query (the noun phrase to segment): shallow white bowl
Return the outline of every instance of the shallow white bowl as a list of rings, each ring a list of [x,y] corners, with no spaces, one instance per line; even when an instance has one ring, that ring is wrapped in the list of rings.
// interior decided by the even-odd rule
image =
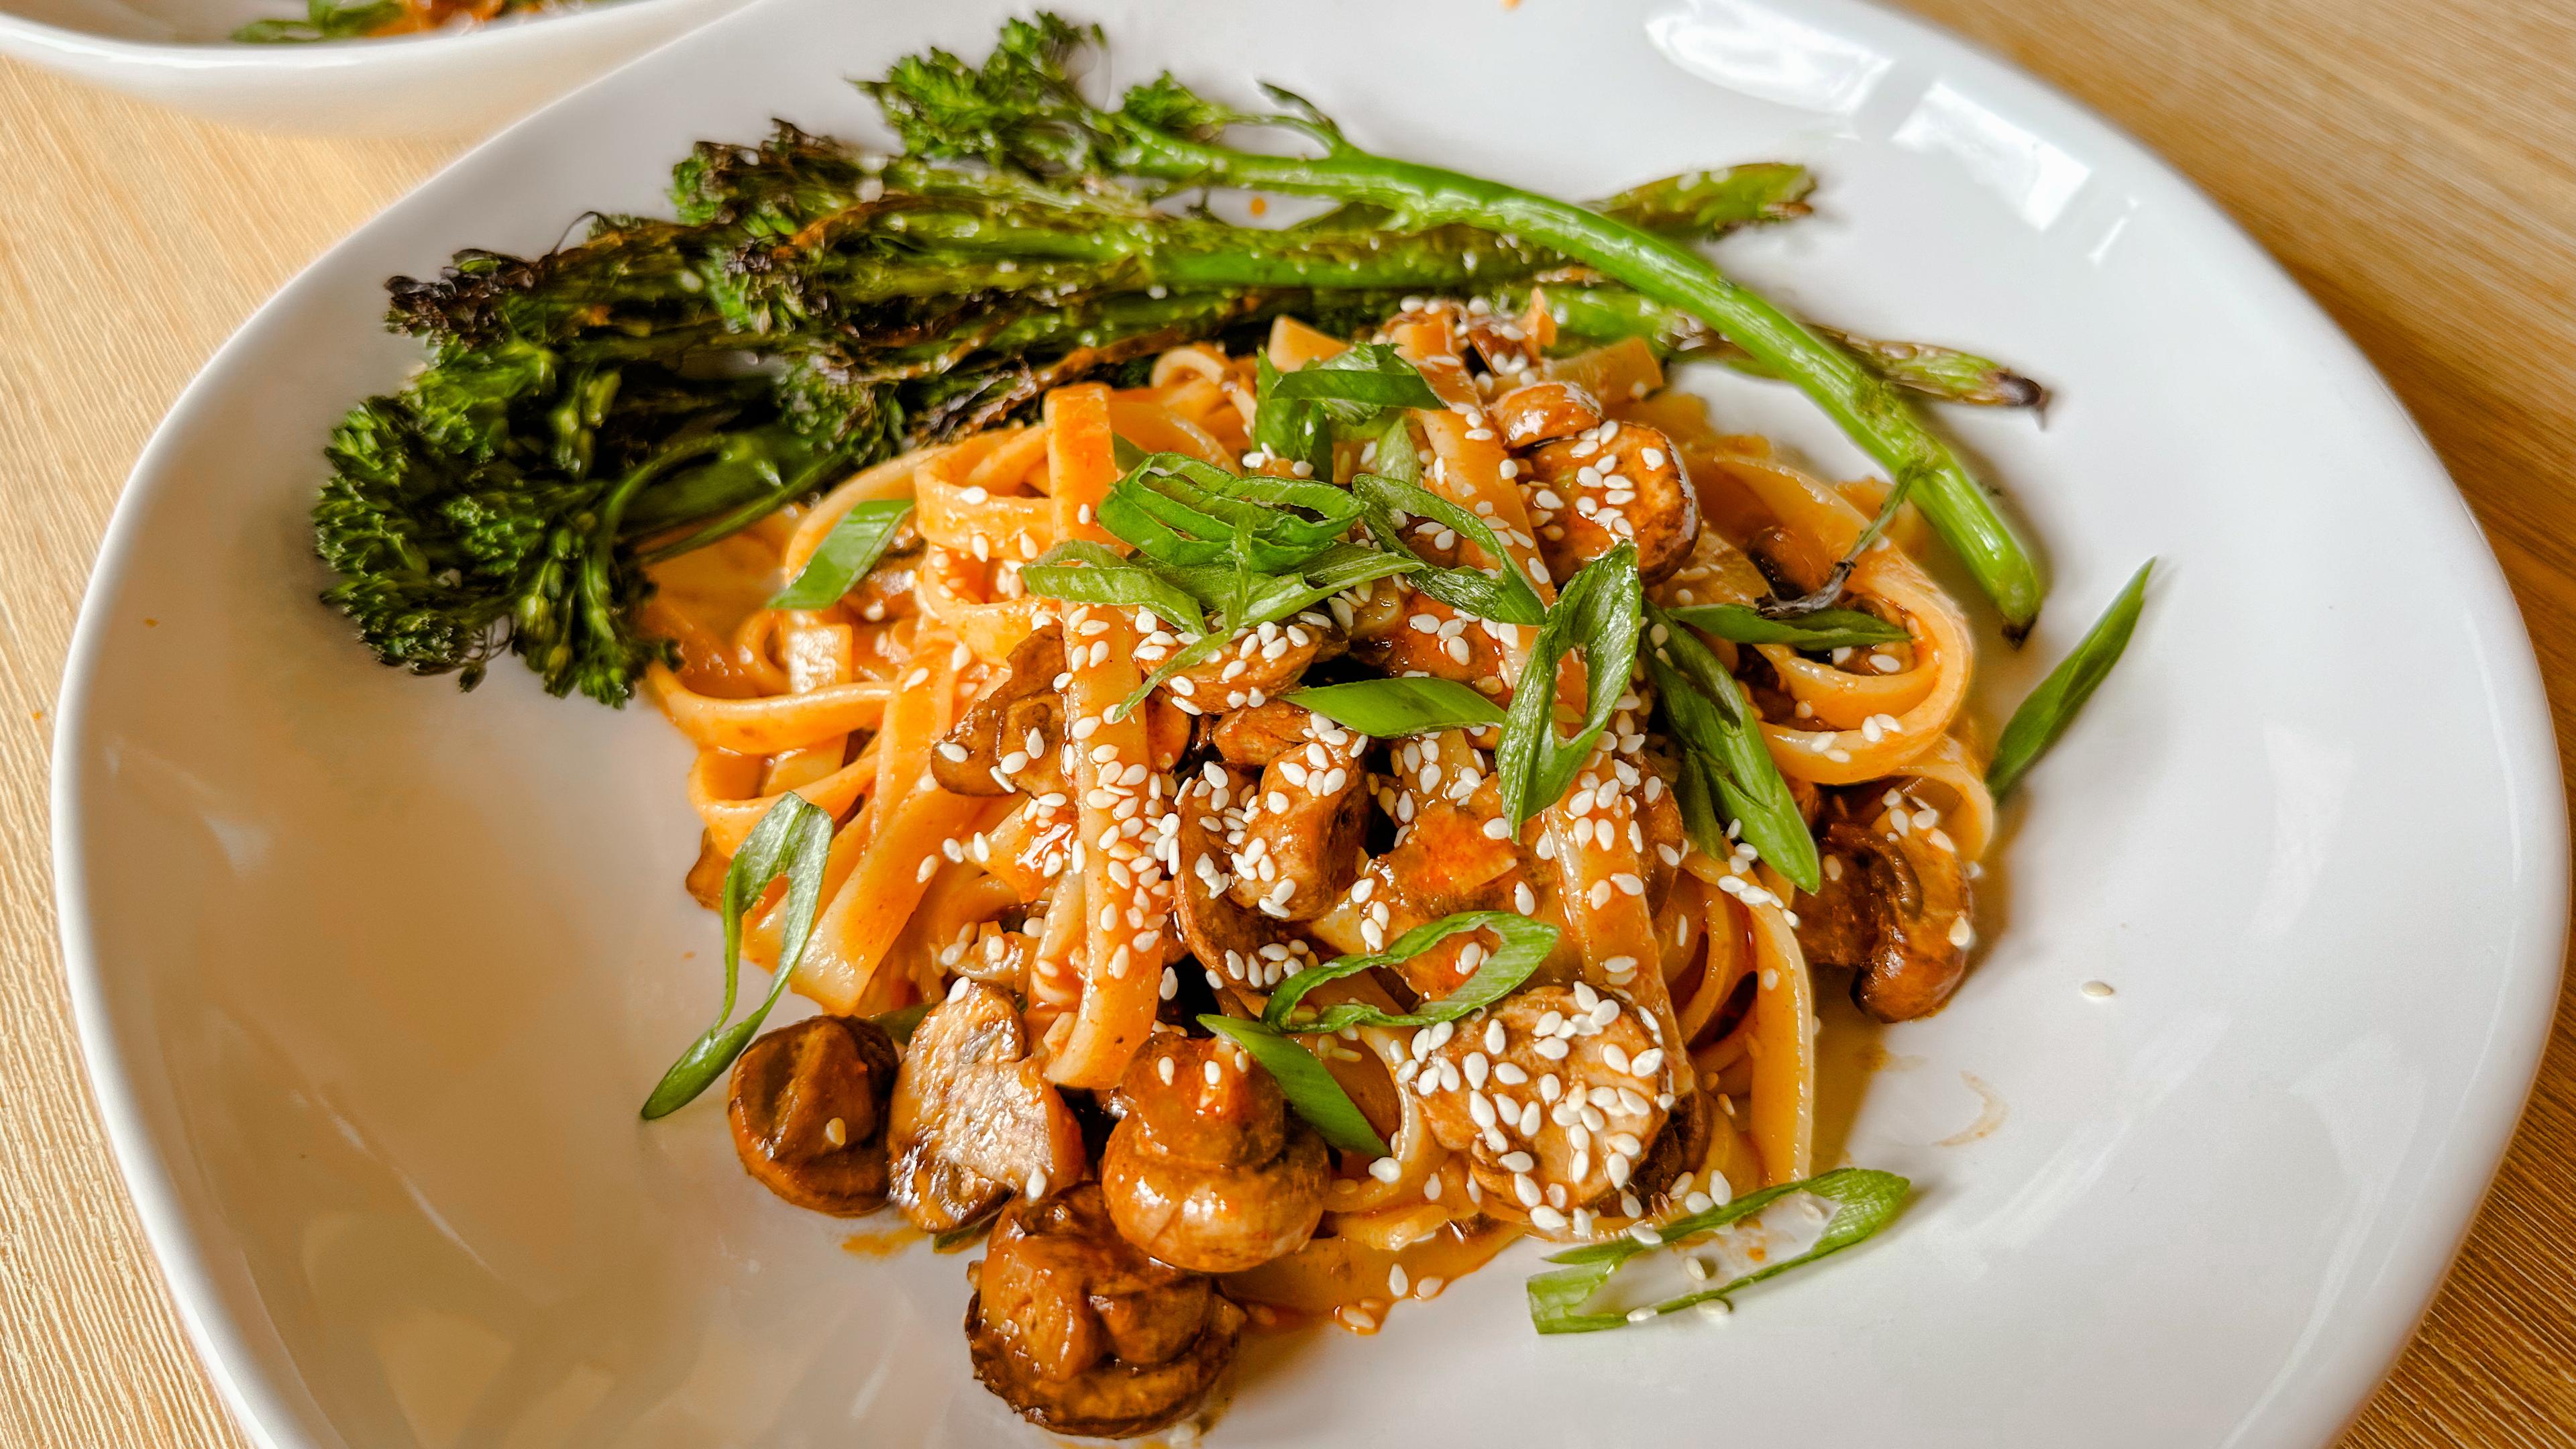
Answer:
[[[240,25],[261,18],[301,18],[304,0],[0,0],[0,52],[123,92],[217,120],[266,129],[334,135],[479,135],[740,4],[745,0],[615,0],[415,35],[316,43],[240,44],[228,39]]]
[[[1735,1319],[1543,1341],[1525,1328],[1516,1255],[1361,1341],[1328,1334],[1264,1346],[1214,1435],[1221,1444],[1638,1445],[1835,1440],[1910,1446],[2307,1446],[2325,1441],[2375,1382],[2437,1284],[2516,1118],[2554,1002],[2565,915],[2565,829],[2550,730],[2521,624],[2461,500],[2364,360],[2236,229],[2137,147],[2043,88],[1912,23],[1842,0],[1546,4],[1100,0],[1121,81],[1166,64],[1220,86],[1256,68],[1334,110],[1361,141],[1582,195],[1689,166],[1777,155],[1812,162],[1827,182],[1818,218],[1726,243],[1723,260],[1811,314],[1863,331],[1979,344],[2058,386],[2049,415],[1949,414],[2047,546],[2055,600],[2028,650],[1988,649],[1981,712],[2019,697],[2146,554],[2166,564],[2130,658],[2015,803],[1988,897],[1990,949],[1950,1011],[1876,1039],[1892,1057],[1842,1131],[1852,1159],[1915,1177],[1918,1203],[1870,1246],[1744,1300]],[[524,124],[399,204],[290,285],[208,367],[149,447],[108,536],[63,693],[56,787],[61,916],[80,1026],[111,1134],[186,1318],[242,1417],[273,1446],[1019,1445],[1040,1442],[970,1382],[960,1341],[961,1259],[852,1257],[840,1225],[781,1206],[740,1175],[712,1100],[647,1126],[635,1104],[711,1008],[716,928],[678,889],[698,832],[680,789],[688,750],[652,715],[547,699],[508,664],[474,697],[374,667],[321,607],[305,520],[324,432],[357,394],[394,385],[414,354],[378,328],[383,277],[431,270],[453,246],[541,249],[585,208],[646,209],[690,140],[756,137],[774,113],[830,133],[872,133],[870,109],[841,82],[927,41],[980,53],[1001,0],[900,20],[838,0],[778,0],[703,31]],[[1852,456],[1784,389],[1696,375],[1738,425],[1777,431],[1836,469]],[[1829,1056],[1872,1044],[1834,1021]]]

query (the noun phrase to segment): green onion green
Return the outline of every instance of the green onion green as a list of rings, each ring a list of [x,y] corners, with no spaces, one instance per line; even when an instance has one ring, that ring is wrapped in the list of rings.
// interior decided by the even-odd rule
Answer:
[[[1494,761],[1505,818],[1514,828],[1561,797],[1588,758],[1630,683],[1641,625],[1642,587],[1634,543],[1624,542],[1580,570],[1548,611],[1519,680]],[[1558,667],[1568,649],[1580,649],[1587,667],[1587,706],[1581,729],[1569,739],[1558,739],[1554,722]]]
[[[2015,711],[2000,738],[1986,777],[1988,788],[1996,797],[2007,793],[2047,749],[2053,745],[2123,655],[2141,613],[2155,559],[2141,566],[2076,648],[2040,683]]]
[[[724,934],[724,992],[715,1023],[668,1068],[640,1111],[645,1120],[662,1118],[696,1098],[740,1056],[786,989],[812,932],[832,837],[832,817],[797,794],[788,793],[764,813],[733,857],[724,880],[720,908]],[[768,994],[743,1021],[727,1026],[736,1001],[744,914],[782,877],[787,880],[779,955]]]
[[[1490,1005],[1522,986],[1554,950],[1561,935],[1557,927],[1499,910],[1461,912],[1411,929],[1380,954],[1343,957],[1298,971],[1282,982],[1268,1000],[1262,1020],[1275,1030],[1305,1034],[1331,1032],[1358,1026],[1425,1027],[1458,1019]],[[1492,931],[1500,943],[1453,992],[1410,1013],[1394,1013],[1360,1002],[1337,1003],[1310,1017],[1291,1020],[1295,1007],[1316,987],[1373,969],[1399,966],[1461,932]]]
[[[1242,1046],[1277,1081],[1289,1107],[1318,1131],[1331,1145],[1343,1151],[1383,1157],[1389,1154],[1386,1144],[1324,1065],[1302,1045],[1262,1022],[1216,1014],[1199,1016],[1199,1025]]]
[[[1473,688],[1453,681],[1427,677],[1389,677],[1292,690],[1286,698],[1337,723],[1373,738],[1388,739],[1455,728],[1473,728],[1504,723],[1505,711]]]
[[[910,499],[866,500],[852,506],[831,528],[795,580],[767,601],[773,609],[819,610],[832,606],[853,589],[873,569],[914,509]]]
[[[1730,672],[1695,634],[1651,603],[1645,609],[1656,641],[1645,657],[1669,731],[1704,770],[1704,782],[1759,856],[1802,891],[1813,893],[1822,885],[1821,861],[1806,821],[1761,733],[1761,721]],[[1706,852],[1723,859],[1723,850]]]
[[[1351,493],[1362,503],[1368,530],[1383,549],[1418,559],[1404,539],[1398,515],[1429,518],[1462,535],[1497,562],[1499,573],[1470,567],[1439,567],[1425,563],[1412,582],[1417,590],[1476,617],[1518,625],[1541,625],[1547,607],[1521,572],[1490,523],[1453,502],[1416,485],[1376,474],[1360,473],[1351,480]]]
[[[1719,1284],[1627,1312],[1584,1312],[1622,1264],[1656,1247],[1632,1237],[1619,1237],[1556,1254],[1546,1261],[1563,1266],[1528,1279],[1524,1288],[1533,1325],[1540,1334],[1580,1333],[1615,1329],[1726,1297],[1738,1290],[1839,1252],[1875,1234],[1895,1218],[1911,1191],[1908,1179],[1876,1170],[1845,1168],[1754,1192],[1701,1212],[1656,1225],[1660,1245],[1676,1245],[1750,1217],[1791,1194],[1804,1192],[1835,1204],[1819,1240],[1805,1252],[1773,1262]]]
[[[1205,626],[1197,598],[1162,571],[1129,560],[1104,545],[1076,540],[1060,543],[1021,570],[1021,581],[1030,594],[1074,602],[1148,609],[1180,629],[1195,631]]]

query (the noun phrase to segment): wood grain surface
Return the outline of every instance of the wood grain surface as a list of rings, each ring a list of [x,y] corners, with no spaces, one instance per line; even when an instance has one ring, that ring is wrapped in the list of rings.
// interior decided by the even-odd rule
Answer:
[[[74,611],[111,506],[141,443],[180,388],[237,322],[322,248],[431,172],[457,144],[286,140],[213,127],[0,62],[0,392],[0,469],[12,501],[0,526],[0,821],[0,1374],[0,1449],[244,1445],[183,1338],[109,1156],[77,1060],[56,946],[46,838],[50,714]],[[2576,725],[2576,499],[2567,462],[2576,439],[2576,0],[1909,0],[1914,9],[1995,49],[2098,108],[2176,163],[2255,233],[2368,351],[2440,451],[2504,562],[2546,670],[2563,751]],[[2351,1449],[2570,1445],[2576,1434],[2576,1019],[2563,1003],[2528,1117],[2452,1276],[2411,1347],[2343,1441]]]

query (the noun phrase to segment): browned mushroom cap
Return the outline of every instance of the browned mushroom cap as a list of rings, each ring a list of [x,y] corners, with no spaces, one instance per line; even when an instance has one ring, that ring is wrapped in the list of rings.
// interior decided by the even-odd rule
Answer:
[[[1698,503],[1677,450],[1660,430],[1612,421],[1588,433],[1544,445],[1529,455],[1532,512],[1543,555],[1556,578],[1566,578],[1625,539],[1636,541],[1640,574],[1651,584],[1675,572],[1689,556],[1700,530]]]
[[[1209,744],[1229,764],[1257,768],[1265,767],[1310,740],[1309,723],[1312,714],[1303,707],[1280,699],[1255,707],[1249,706],[1206,717],[1204,733]]]
[[[1587,390],[1569,381],[1534,382],[1500,395],[1488,408],[1488,414],[1507,446],[1517,450],[1566,438],[1597,428],[1605,418],[1600,404]]]
[[[1503,650],[1481,622],[1396,580],[1379,582],[1367,617],[1354,622],[1350,644],[1353,657],[1381,673],[1398,676],[1421,674],[1476,686],[1479,681],[1499,681],[1507,671]],[[1430,555],[1434,550],[1417,545],[1415,551]]]
[[[1970,889],[1957,856],[1915,833],[1873,829],[1848,818],[1831,818],[1820,839],[1825,868],[1822,890],[1797,901],[1800,946],[1812,963],[1856,969],[1853,997],[1864,1012],[1892,1023],[1930,1014],[1946,1002],[1965,974],[1967,947],[1973,942]],[[1829,815],[1841,816],[1848,796],[1829,806]]]
[[[1286,621],[1265,623],[1244,632],[1230,647],[1173,677],[1167,688],[1193,712],[1210,713],[1256,705],[1288,691],[1314,662],[1344,653],[1345,641],[1327,615],[1308,612]]]
[[[1421,1069],[1404,1069],[1411,1089],[1422,1098],[1428,1123],[1442,1145],[1465,1154],[1481,1188],[1527,1210],[1542,1233],[1562,1230],[1561,1216],[1627,1187],[1668,1115],[1657,1099],[1665,1090],[1664,1055],[1641,1013],[1615,997],[1586,987],[1544,986],[1521,991],[1488,1010],[1459,1020],[1448,1033],[1434,1026]]]
[[[1225,815],[1251,796],[1255,776],[1209,763],[1179,789],[1175,808],[1180,821],[1176,839],[1175,909],[1183,938],[1202,966],[1235,982],[1249,982],[1253,962],[1278,939],[1279,927],[1230,898],[1232,852],[1224,840],[1230,828]]]
[[[1206,1277],[1156,1262],[1118,1234],[1098,1185],[1086,1183],[1050,1197],[1014,1203],[1004,1212],[974,1273],[978,1285],[964,1321],[977,1378],[1030,1422],[1060,1435],[1112,1438],[1137,1436],[1174,1423],[1200,1401],[1231,1360],[1244,1318],[1242,1310],[1216,1293]]]
[[[888,1193],[887,1107],[898,1067],[896,1048],[882,1028],[864,1019],[816,1017],[761,1035],[738,1058],[731,1075],[728,1116],[737,1153],[748,1173],[793,1205],[837,1216],[855,1216],[881,1207]]]
[[[1059,752],[1062,736],[1062,705],[1055,681],[1065,670],[1061,626],[1049,624],[1033,632],[1012,652],[1000,683],[970,707],[931,752],[931,771],[941,788],[953,794],[981,796],[1057,793],[1064,789]]]
[[[1369,739],[1292,705],[1304,718],[1302,744],[1275,756],[1264,769],[1258,787],[1240,804],[1240,824],[1227,820],[1233,882],[1229,892],[1234,902],[1277,920],[1310,920],[1335,906],[1350,887],[1364,860],[1362,842],[1367,820],[1366,779],[1360,761]]]
[[[922,1018],[904,1055],[891,1104],[892,1197],[912,1224],[932,1232],[947,1232],[984,1216],[1015,1191],[1043,1195],[1050,1187],[1080,1178],[1087,1162],[1079,1124],[1027,1053],[1025,1025],[1008,997],[990,987],[959,978],[944,1001]]]
[[[1104,1150],[1100,1179],[1110,1213],[1124,1237],[1162,1262],[1207,1273],[1244,1271],[1304,1245],[1321,1219],[1330,1172],[1325,1143],[1308,1124],[1289,1118],[1277,1083],[1238,1047],[1205,1039],[1162,1037],[1132,1061],[1116,1099],[1124,1115]]]

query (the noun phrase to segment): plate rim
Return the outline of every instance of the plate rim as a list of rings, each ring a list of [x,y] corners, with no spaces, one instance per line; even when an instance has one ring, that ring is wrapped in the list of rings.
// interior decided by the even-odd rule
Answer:
[[[706,0],[612,0],[458,30],[438,29],[400,35],[285,44],[263,44],[230,40],[152,41],[105,35],[0,10],[0,51],[57,64],[76,60],[201,74],[342,71],[419,62],[425,51],[444,62],[472,60],[481,52],[525,44],[526,32],[580,22],[649,25],[666,12],[683,12],[703,6]],[[515,124],[460,154],[412,189],[431,184],[457,162],[514,128]],[[300,270],[279,292],[302,278]]]
[[[2327,1444],[2357,1417],[2413,1338],[2475,1224],[2535,1086],[2567,964],[2570,828],[2557,733],[2530,633],[2494,549],[2440,456],[2374,362],[2244,226],[2164,157],[2090,106],[1974,40],[1880,0],[1760,0],[1830,27],[1896,33],[1906,54],[2032,110],[2048,135],[2074,134],[2170,192],[2193,222],[2213,222],[2238,244],[2271,296],[2269,316],[2301,325],[2300,355],[2374,392],[2413,443],[2417,465],[2405,483],[2472,541],[2463,595],[2484,639],[2506,647],[2492,696],[2509,803],[2548,885],[2526,902],[2497,981],[2506,1014],[2469,1071],[2456,1120],[2415,1200],[2415,1215],[2445,1226],[2367,1290],[2368,1323],[2349,1327],[2283,1373],[2226,1438],[2229,1446],[2245,1443],[2259,1413],[2290,1431],[2261,1442]],[[242,1431],[265,1449],[346,1449],[345,1435],[260,1352],[224,1304],[204,1227],[186,1216],[174,1180],[178,1146],[156,1139],[120,1044],[109,977],[93,946],[87,889],[83,771],[93,688],[104,658],[105,602],[140,543],[145,502],[181,485],[163,460],[211,403],[214,382],[273,330],[310,277],[455,173],[554,124],[556,113],[615,83],[642,55],[553,100],[462,152],[299,269],[239,325],[178,394],[136,458],[105,528],[66,649],[50,769],[50,828],[57,927],[76,1036],[104,1131],[137,1216],[201,1363]],[[645,53],[707,43],[731,25],[753,23],[766,7],[753,2]],[[226,43],[108,42],[132,52],[220,52]],[[697,0],[623,0],[613,11],[677,8]],[[424,39],[507,44],[508,29]],[[57,29],[0,15],[0,38],[15,25]]]

